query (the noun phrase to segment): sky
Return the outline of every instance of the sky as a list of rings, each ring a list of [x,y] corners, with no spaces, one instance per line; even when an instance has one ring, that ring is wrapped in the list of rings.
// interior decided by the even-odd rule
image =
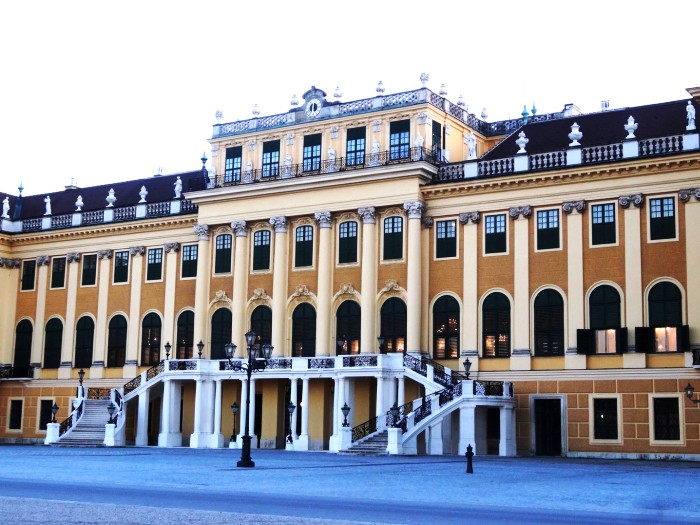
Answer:
[[[201,0],[194,2],[127,0],[118,2],[25,0],[0,4],[0,191],[16,195],[22,183],[25,196],[59,191],[72,182],[82,187],[140,178],[200,169],[202,153],[210,157],[210,139],[217,109],[223,111],[223,123],[250,118],[257,103],[263,116],[289,111],[292,95],[300,96],[313,85],[326,91],[330,101],[336,86],[342,90],[341,102],[373,97],[379,79],[390,94],[420,88],[420,73],[429,73],[428,87],[437,93],[444,82],[451,102],[461,96],[477,116],[486,106],[490,121],[519,117],[524,105],[541,113],[558,112],[569,102],[586,112],[599,111],[603,99],[615,108],[690,98],[685,88],[700,85],[696,40],[698,0],[667,0],[659,5],[626,0],[577,2],[432,0],[357,0],[341,2],[258,0],[254,2]]]

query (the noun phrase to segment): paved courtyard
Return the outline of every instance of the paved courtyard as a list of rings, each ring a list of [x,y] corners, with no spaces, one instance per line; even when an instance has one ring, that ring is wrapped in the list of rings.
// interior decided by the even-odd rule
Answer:
[[[0,514],[3,524],[51,523],[55,524],[230,523],[342,524],[355,523],[474,523],[700,523],[700,506],[695,498],[700,488],[700,462],[673,462],[543,458],[474,457],[474,474],[467,474],[465,457],[407,456],[358,457],[316,452],[253,450],[254,469],[238,469],[235,465],[240,456],[240,450],[215,450],[144,448],[64,448],[0,445]]]

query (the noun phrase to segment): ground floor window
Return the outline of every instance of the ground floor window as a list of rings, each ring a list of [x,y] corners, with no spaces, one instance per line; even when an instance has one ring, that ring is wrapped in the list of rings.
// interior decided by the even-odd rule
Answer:
[[[592,415],[593,439],[598,440],[619,440],[619,434],[618,397],[597,397],[592,399]]]
[[[653,441],[681,441],[680,422],[680,414],[679,397],[673,397],[654,397],[652,402],[653,418],[652,426],[653,428]]]

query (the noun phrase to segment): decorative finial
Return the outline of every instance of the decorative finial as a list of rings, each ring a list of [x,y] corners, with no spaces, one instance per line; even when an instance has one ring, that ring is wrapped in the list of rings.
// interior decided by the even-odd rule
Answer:
[[[537,109],[535,106],[534,100],[532,106],[530,113],[534,116],[536,115]]]
[[[342,92],[339,86],[337,86],[334,92],[334,98],[339,99],[342,97]]]
[[[215,115],[216,121],[219,122],[221,121],[223,117],[223,113],[222,110],[218,109],[220,110],[216,110]]]
[[[204,151],[203,154],[200,160],[202,161],[203,167],[205,166],[207,159],[206,154]]]
[[[421,73],[420,78],[422,84],[424,88],[429,80],[429,74],[427,73]]]
[[[488,112],[486,107],[485,106],[482,110],[481,115],[482,119],[484,119],[488,118]]]
[[[521,112],[522,117],[522,121],[523,125],[527,124],[528,120],[528,116],[529,114],[526,105],[524,105],[522,113]]]
[[[519,154],[526,153],[525,146],[529,141],[526,137],[524,132],[522,131],[521,131],[518,136],[519,138],[515,141],[518,146],[519,146],[519,150],[516,152]]]
[[[440,88],[439,93],[440,96],[445,96],[448,94],[447,90],[446,85],[447,84],[443,83]]]
[[[299,100],[296,94],[293,94],[290,104],[293,106],[298,106],[299,104]]]
[[[628,135],[624,138],[628,139],[632,139],[636,138],[634,134],[638,127],[638,125],[635,121],[634,116],[629,116],[628,120],[626,125],[624,125],[624,129],[628,132]]]
[[[457,106],[463,108],[466,106],[463,95],[461,94],[460,94],[457,102]]]
[[[376,89],[377,93],[382,94],[385,90],[385,88],[382,81],[380,80],[377,85]]]
[[[260,113],[260,110],[258,105],[257,103],[253,106],[252,113],[256,118]]]
[[[19,192],[19,197],[22,197],[22,193],[24,188],[23,187],[22,183],[21,182],[18,188]]]
[[[583,135],[580,131],[580,127],[575,121],[571,127],[571,133],[568,134],[569,139],[572,141],[569,145],[571,147],[578,146],[582,145],[579,142]]]

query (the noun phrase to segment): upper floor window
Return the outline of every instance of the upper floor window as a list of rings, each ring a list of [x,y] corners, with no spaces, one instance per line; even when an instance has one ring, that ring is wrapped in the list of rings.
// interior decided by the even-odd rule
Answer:
[[[22,265],[21,290],[26,291],[34,289],[35,285],[36,264],[36,260],[25,260]]]
[[[347,130],[346,155],[346,166],[352,166],[360,165],[364,164],[364,160],[366,144],[366,127],[360,127],[358,128],[351,128]]]
[[[482,335],[483,357],[510,357],[510,329],[511,325],[510,306],[510,302],[507,296],[500,292],[494,292],[485,297],[482,307]]]
[[[152,249],[148,249],[147,254],[147,270],[146,281],[156,281],[162,279],[162,272],[163,248],[154,248]]]
[[[391,297],[385,301],[380,310],[380,335],[384,342],[380,349],[380,353],[397,352],[403,352],[405,349],[407,330],[407,311],[405,302],[401,299],[397,297]]]
[[[611,203],[591,205],[591,245],[615,244],[616,240],[616,228],[615,205]]]
[[[128,282],[129,260],[129,251],[117,251],[114,255],[114,275],[113,279],[114,283],[124,283]]]
[[[307,267],[312,265],[313,255],[313,228],[308,225],[303,226],[299,226],[296,230],[295,257],[295,267]]]
[[[81,286],[94,286],[96,283],[97,261],[97,254],[88,254],[82,256],[82,267]]]
[[[339,226],[339,250],[338,255],[339,259],[339,263],[356,263],[358,259],[358,252],[357,248],[358,244],[358,226],[356,221],[347,221],[341,223]]]
[[[506,220],[506,214],[498,214],[496,215],[487,215],[485,218],[485,229],[484,238],[485,246],[484,250],[485,254],[504,253],[507,251]]]
[[[227,308],[219,308],[214,313],[211,320],[211,359],[226,359],[226,354],[225,345],[231,341],[232,333],[232,312]]]
[[[649,200],[649,219],[650,224],[649,231],[649,236],[650,240],[674,239],[676,236],[675,201],[673,197],[664,197],[662,198],[653,198]]]
[[[197,273],[198,245],[182,245],[182,259],[181,274],[182,278],[187,278],[196,277]]]
[[[270,256],[271,234],[270,230],[259,230],[254,233],[253,240],[253,270],[270,270]]]
[[[537,212],[537,250],[556,249],[560,247],[559,210],[542,210]]]
[[[280,140],[274,140],[263,143],[262,170],[262,177],[275,177],[279,175],[280,151]]]
[[[125,317],[121,315],[115,315],[110,321],[108,327],[107,367],[119,367],[124,366],[126,354],[127,328],[127,322]]]
[[[160,318],[156,313],[152,312],[146,315],[142,322],[141,360],[141,366],[150,366],[158,364],[160,361],[161,335],[161,329],[162,323]]]
[[[300,303],[294,310],[292,317],[292,357],[315,357],[316,330],[316,310],[308,303]]]
[[[320,169],[322,135],[320,134],[307,135],[304,137],[303,154],[303,171],[316,171]]]
[[[403,120],[390,123],[390,149],[389,154],[391,160],[408,158],[410,154],[410,120]]]
[[[459,327],[460,309],[457,300],[450,296],[441,296],[435,303],[433,310],[433,354],[435,359],[454,358],[458,358],[460,346],[459,341],[460,336],[459,331]]]
[[[683,325],[682,296],[680,289],[673,283],[665,281],[656,283],[649,291],[648,298],[648,328],[636,326],[635,331],[638,352],[673,352],[689,350],[689,329],[687,325]]]
[[[226,183],[239,182],[241,177],[242,155],[242,146],[238,146],[234,147],[226,148],[226,154],[224,176],[224,182]]]
[[[390,260],[401,259],[403,256],[403,251],[402,247],[403,243],[403,217],[393,216],[384,219],[383,252],[383,260]]]
[[[61,360],[61,355],[63,332],[63,324],[59,318],[52,318],[47,323],[45,329],[44,352],[44,368],[59,368]]]
[[[272,339],[272,312],[271,308],[265,305],[258,305],[251,315],[251,330],[257,334],[258,340],[261,344],[271,343]]]
[[[82,316],[78,321],[76,325],[75,342],[75,368],[87,368],[92,366],[93,356],[93,349],[95,324],[92,318],[88,316]]]
[[[604,284],[598,286],[591,292],[588,300],[589,316],[589,329],[577,329],[577,352],[581,354],[610,354],[621,353],[627,348],[627,329],[621,327],[621,300],[619,292],[611,285]]]
[[[535,356],[560,356],[564,355],[564,308],[562,296],[557,291],[550,289],[546,289],[541,291],[536,297],[534,303],[534,334]]]
[[[194,334],[194,312],[190,310],[185,310],[178,316],[177,323],[176,349],[174,358],[181,359],[189,359],[193,357]]]
[[[345,300],[339,307],[336,314],[336,351],[337,355],[352,354],[358,354],[360,350],[361,324],[361,310],[359,304],[351,300]]]
[[[215,246],[215,266],[214,273],[227,273],[231,271],[232,240],[232,234],[221,234],[216,237]]]
[[[436,221],[436,258],[452,258],[457,256],[457,244],[456,221],[454,220]]]
[[[66,265],[66,257],[55,257],[52,259],[51,282],[51,288],[61,288],[65,287]]]

